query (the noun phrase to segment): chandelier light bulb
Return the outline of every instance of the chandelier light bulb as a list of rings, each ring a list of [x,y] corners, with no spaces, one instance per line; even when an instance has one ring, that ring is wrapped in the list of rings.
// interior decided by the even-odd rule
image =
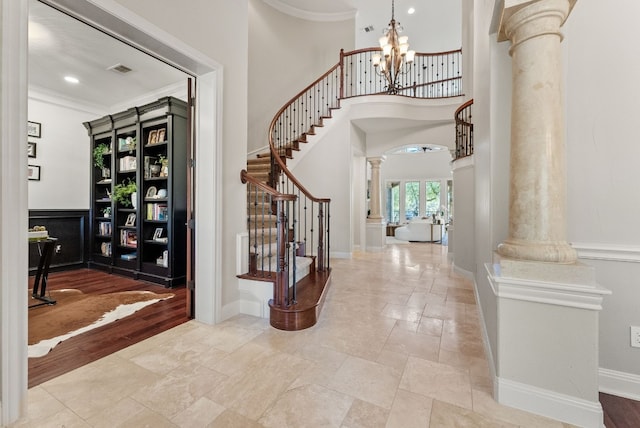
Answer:
[[[391,44],[387,44],[383,46],[383,53],[385,57],[386,57],[390,56],[392,48],[392,46]]]
[[[404,56],[408,51],[409,46],[408,43],[403,43],[405,44],[400,44],[400,54]]]
[[[407,44],[408,46],[408,36],[401,36],[398,38],[398,42],[401,46],[403,44]]]
[[[408,63],[412,63],[414,60],[415,52],[414,50],[410,50],[406,52],[405,61]]]
[[[382,48],[386,45],[388,44],[388,39],[387,35],[380,37],[379,40],[380,47]]]
[[[374,66],[375,67],[379,66],[381,61],[381,55],[379,54],[375,54],[373,55],[372,56],[372,62]]]

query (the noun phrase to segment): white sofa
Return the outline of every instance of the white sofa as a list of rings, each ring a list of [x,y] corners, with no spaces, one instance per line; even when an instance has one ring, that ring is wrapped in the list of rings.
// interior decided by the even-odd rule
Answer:
[[[439,224],[432,224],[432,220],[429,218],[413,218],[407,225],[396,228],[395,233],[395,238],[399,240],[418,242],[438,242],[442,240],[443,225]]]

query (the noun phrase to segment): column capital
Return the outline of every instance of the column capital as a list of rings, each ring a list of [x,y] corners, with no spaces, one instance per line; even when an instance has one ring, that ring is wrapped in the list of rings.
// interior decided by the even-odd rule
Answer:
[[[528,39],[540,35],[554,33],[562,37],[559,29],[564,23],[574,6],[577,0],[505,0],[501,13],[500,23],[498,33],[498,42],[510,40],[514,46]],[[551,24],[551,28],[546,28],[540,25],[523,27],[523,24],[531,23],[542,17],[557,17],[557,24]]]
[[[368,157],[366,158],[369,163],[373,166],[379,166],[386,160],[386,156],[379,156],[375,157]]]

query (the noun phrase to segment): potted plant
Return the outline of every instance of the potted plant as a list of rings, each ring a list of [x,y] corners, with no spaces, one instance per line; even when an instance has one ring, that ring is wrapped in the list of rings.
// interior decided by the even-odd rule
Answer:
[[[102,170],[102,176],[107,179],[110,175],[110,169],[104,165],[104,155],[110,152],[110,147],[106,143],[102,143],[94,148],[93,153],[94,161],[94,165]]]
[[[111,215],[111,207],[109,206],[110,207],[106,207],[102,210],[104,218],[109,218]]]
[[[114,189],[112,195],[112,200],[126,207],[133,206],[135,209],[135,194],[133,197],[132,194],[137,193],[137,184],[133,181],[128,178],[126,180],[114,186]]]

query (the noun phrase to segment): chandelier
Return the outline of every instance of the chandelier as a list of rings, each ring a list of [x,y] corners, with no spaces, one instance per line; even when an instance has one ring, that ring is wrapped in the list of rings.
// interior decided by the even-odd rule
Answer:
[[[394,11],[395,1],[392,0],[392,15],[391,20],[383,35],[379,40],[380,46],[382,50],[382,54],[376,54],[372,55],[372,62],[378,75],[383,75],[387,83],[386,90],[388,94],[397,94],[402,87],[399,81],[399,77],[408,73],[415,56],[415,51],[409,50],[408,37],[398,35],[403,29],[399,22],[395,22]]]

